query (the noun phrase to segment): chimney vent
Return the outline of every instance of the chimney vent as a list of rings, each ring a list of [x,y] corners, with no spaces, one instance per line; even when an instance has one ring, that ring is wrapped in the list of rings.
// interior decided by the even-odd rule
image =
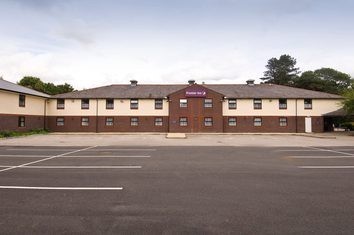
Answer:
[[[188,79],[188,84],[191,85],[195,84],[195,80],[191,80],[193,79],[189,80]]]
[[[130,80],[130,85],[133,86],[137,86],[138,81],[136,80]]]
[[[247,85],[252,86],[254,85],[254,81],[256,80],[250,79],[246,81]]]

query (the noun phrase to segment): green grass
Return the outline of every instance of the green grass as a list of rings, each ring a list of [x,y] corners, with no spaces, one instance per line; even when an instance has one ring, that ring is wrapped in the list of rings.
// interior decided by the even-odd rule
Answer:
[[[41,129],[35,129],[25,132],[9,131],[0,131],[0,138],[14,137],[25,136],[37,134],[47,134],[48,132],[47,130]]]

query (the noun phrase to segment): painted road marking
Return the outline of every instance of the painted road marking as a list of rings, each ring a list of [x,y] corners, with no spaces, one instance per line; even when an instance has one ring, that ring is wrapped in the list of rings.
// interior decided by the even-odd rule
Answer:
[[[22,167],[37,163],[49,160],[63,156],[70,154],[76,153],[82,151],[90,149],[97,147],[98,146],[92,146],[90,147],[89,147],[73,151],[65,153],[58,155],[53,156],[46,158],[35,161],[30,162],[16,166],[12,166],[4,169],[1,169],[0,172],[2,172],[14,169],[20,167]]]
[[[156,149],[129,149],[127,148],[123,149],[125,148],[119,149],[104,149],[99,148],[95,149],[87,150],[89,151],[156,151]]]
[[[19,186],[0,186],[0,189],[17,189],[36,190],[103,190],[123,190],[123,187],[37,187]]]
[[[152,157],[147,155],[145,156],[146,155],[138,156],[127,156],[111,155],[101,155],[103,156],[98,155],[90,156],[91,155],[85,156],[76,156],[66,155],[68,156],[63,156],[63,158],[148,158]]]
[[[0,168],[4,167],[9,168],[15,167],[17,168],[36,169],[139,169],[143,167],[141,166],[50,166],[46,165],[42,166],[43,165],[37,166],[8,166],[0,165]]]
[[[330,159],[334,158],[332,159],[339,158],[354,158],[354,156],[288,156],[284,158],[297,159]]]
[[[21,148],[23,149],[19,148],[8,148],[10,149],[6,149],[4,150],[11,151],[30,151],[28,152],[33,151],[45,151],[49,152],[52,151],[60,151],[62,152],[65,151],[63,152],[68,151],[72,151],[75,149],[41,149],[23,148],[25,149]]]
[[[14,157],[23,158],[27,157],[31,158],[29,157],[36,158],[42,158],[51,157],[48,155],[0,155],[0,157],[8,157],[10,158]]]
[[[354,166],[298,166],[298,168],[307,169],[354,169]]]
[[[313,152],[324,151],[322,150],[315,150],[301,149],[303,150],[297,149],[291,149],[287,150],[273,150],[276,152]]]
[[[306,148],[310,148],[312,149],[324,151],[336,153],[347,155],[352,156],[354,156],[354,154],[344,152],[332,150],[326,149],[322,149],[320,148],[307,146]]]

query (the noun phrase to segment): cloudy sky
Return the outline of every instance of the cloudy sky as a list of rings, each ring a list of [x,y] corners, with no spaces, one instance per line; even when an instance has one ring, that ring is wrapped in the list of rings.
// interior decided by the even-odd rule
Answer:
[[[302,71],[317,69],[323,67],[331,67],[354,76],[354,0],[168,0],[0,0],[1,17],[0,24],[0,74],[4,79],[16,82],[26,75],[39,77],[46,82],[62,83],[67,82],[71,84],[77,89],[88,88],[103,85],[128,83],[132,78],[142,83],[184,83],[191,78],[198,82],[215,83],[243,83],[248,79],[257,79],[262,76],[268,59],[285,54],[295,57]]]

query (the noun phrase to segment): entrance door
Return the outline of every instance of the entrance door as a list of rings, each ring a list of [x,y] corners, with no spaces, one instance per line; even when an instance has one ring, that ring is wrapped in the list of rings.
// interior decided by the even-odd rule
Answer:
[[[311,133],[312,131],[312,121],[311,117],[305,117],[305,132],[307,133]]]

